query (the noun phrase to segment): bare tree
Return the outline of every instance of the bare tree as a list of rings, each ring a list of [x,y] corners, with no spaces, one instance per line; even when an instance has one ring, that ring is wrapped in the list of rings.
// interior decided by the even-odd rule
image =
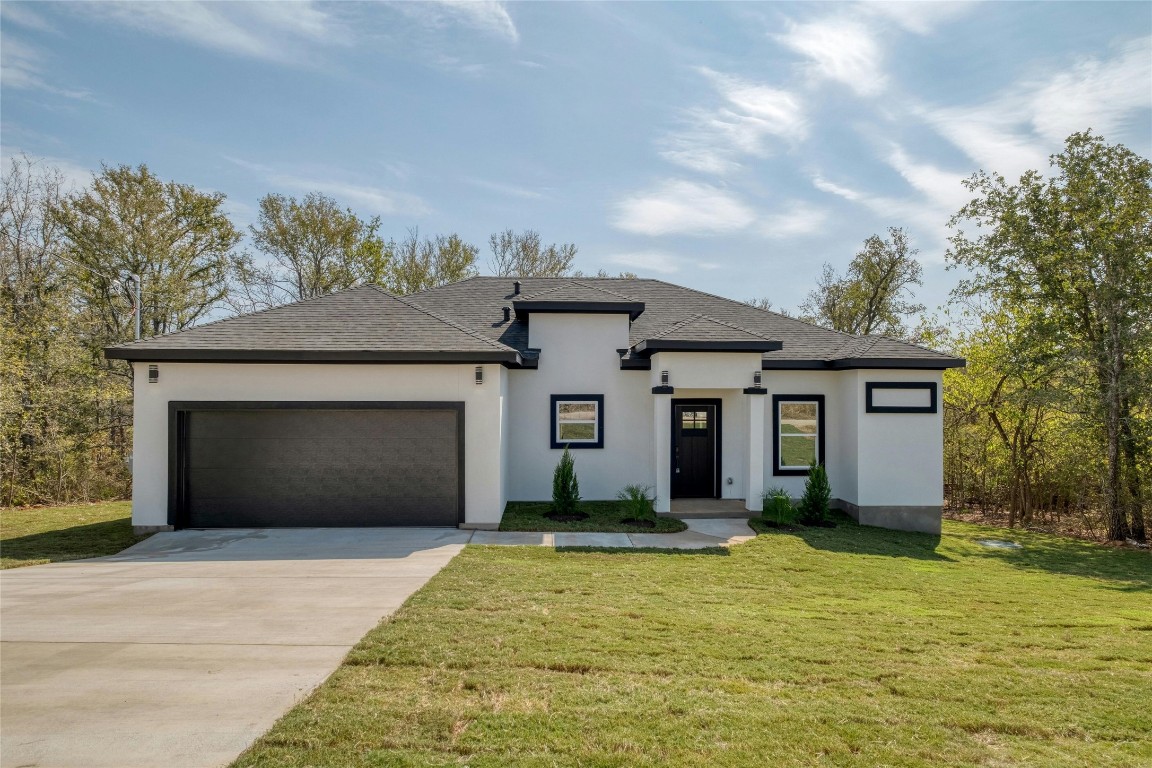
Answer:
[[[550,244],[542,247],[539,231],[529,230],[517,233],[510,229],[490,235],[489,244],[493,255],[489,265],[493,273],[498,276],[537,277],[557,277],[569,275],[578,249],[574,244]]]

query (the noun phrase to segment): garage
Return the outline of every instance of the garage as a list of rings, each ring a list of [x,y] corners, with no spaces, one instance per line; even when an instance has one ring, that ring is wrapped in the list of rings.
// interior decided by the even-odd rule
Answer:
[[[170,403],[170,518],[177,528],[224,528],[402,526],[455,526],[463,520],[463,403],[283,403]]]

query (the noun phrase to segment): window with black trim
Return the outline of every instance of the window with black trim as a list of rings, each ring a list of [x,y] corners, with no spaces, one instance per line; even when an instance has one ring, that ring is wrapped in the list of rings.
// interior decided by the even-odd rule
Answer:
[[[866,382],[866,413],[904,413],[933,414],[938,412],[938,390],[935,382]]]
[[[603,414],[604,396],[598,394],[586,395],[551,395],[551,448],[602,448],[604,439]]]
[[[825,460],[824,395],[773,395],[773,458],[775,475],[805,475],[809,470],[811,463],[815,460],[822,464]]]

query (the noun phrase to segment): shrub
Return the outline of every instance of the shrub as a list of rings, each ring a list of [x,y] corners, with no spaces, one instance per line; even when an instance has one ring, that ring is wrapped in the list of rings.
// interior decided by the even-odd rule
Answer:
[[[762,494],[762,517],[777,524],[782,525],[791,521],[793,517],[794,511],[789,494],[784,488],[774,487],[765,490]]]
[[[578,513],[578,507],[580,500],[578,480],[574,468],[574,462],[567,446],[566,446],[559,462],[555,468],[553,482],[553,499],[552,510],[554,514],[563,515],[573,515]]]
[[[624,487],[617,495],[617,499],[622,500],[626,518],[638,520],[655,520],[656,516],[653,505],[654,499],[651,495],[652,487],[636,484],[632,484]]]
[[[829,505],[831,494],[825,467],[813,460],[806,483],[803,496],[798,507],[799,515],[799,522],[805,525],[822,525],[829,519]]]

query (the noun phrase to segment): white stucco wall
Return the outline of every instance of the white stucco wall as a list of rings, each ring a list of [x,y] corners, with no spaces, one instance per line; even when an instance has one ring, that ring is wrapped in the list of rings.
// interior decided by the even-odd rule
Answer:
[[[621,371],[617,349],[628,347],[629,320],[625,314],[563,314],[532,314],[529,324],[529,345],[542,350],[538,370],[509,370],[508,469],[509,475],[508,496],[509,500],[540,500],[551,499],[553,471],[563,451],[551,448],[551,394],[602,394],[604,398],[604,445],[602,449],[572,449],[583,499],[611,499],[628,483],[655,485],[652,396],[646,371]]]
[[[508,371],[499,365],[484,365],[484,385],[474,384],[474,365],[212,364],[159,363],[159,382],[147,383],[148,364],[134,364],[133,524],[140,526],[168,525],[168,402],[173,401],[443,401],[465,403],[465,521],[470,524],[498,524],[506,499],[504,455]]]
[[[825,399],[825,463],[833,496],[840,498],[849,490],[848,483],[852,474],[844,470],[845,464],[852,461],[854,454],[845,454],[844,421],[852,416],[843,409],[839,377],[841,373],[820,371],[787,371],[765,370],[763,374],[763,385],[766,390],[764,411],[764,487],[782,487],[795,499],[802,495],[806,477],[802,476],[774,474],[773,395],[823,395]]]

